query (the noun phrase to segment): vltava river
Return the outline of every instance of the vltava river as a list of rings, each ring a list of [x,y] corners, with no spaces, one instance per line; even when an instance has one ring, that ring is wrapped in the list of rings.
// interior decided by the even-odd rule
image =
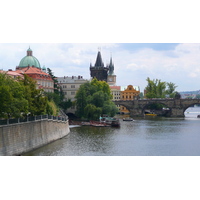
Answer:
[[[194,107],[196,108],[190,108],[185,112],[186,118],[167,118],[155,117],[135,118],[133,122],[124,122],[121,120],[121,128],[101,127],[91,127],[86,126],[70,128],[71,132],[65,137],[41,148],[24,155],[37,156],[200,156],[200,118],[196,118],[200,113],[200,108]]]

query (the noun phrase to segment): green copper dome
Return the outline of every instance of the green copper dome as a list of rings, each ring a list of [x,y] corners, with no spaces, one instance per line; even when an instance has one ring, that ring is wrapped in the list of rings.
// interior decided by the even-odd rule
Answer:
[[[18,67],[23,68],[30,66],[35,66],[33,67],[41,68],[38,59],[33,56],[32,55],[32,51],[29,46],[29,49],[27,51],[27,56],[26,56],[23,58],[21,60]]]

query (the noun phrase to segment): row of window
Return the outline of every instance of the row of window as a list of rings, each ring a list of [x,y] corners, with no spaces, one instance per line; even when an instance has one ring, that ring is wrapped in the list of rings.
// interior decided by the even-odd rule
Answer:
[[[45,81],[37,80],[38,84],[42,85],[44,87],[53,87],[53,82],[51,81]]]
[[[63,88],[67,88],[67,85],[63,85]],[[75,85],[71,85],[71,88],[75,88]]]
[[[75,91],[71,91],[71,94],[71,95],[75,95],[76,94]],[[64,95],[66,95],[70,93],[70,92],[66,93],[68,92],[64,92]]]
[[[132,95],[128,96],[129,95],[124,96],[123,94],[122,99],[128,99],[129,98],[130,99],[135,98],[136,95]]]
[[[117,95],[122,95],[119,93],[114,93],[114,92],[111,94],[116,96]]]

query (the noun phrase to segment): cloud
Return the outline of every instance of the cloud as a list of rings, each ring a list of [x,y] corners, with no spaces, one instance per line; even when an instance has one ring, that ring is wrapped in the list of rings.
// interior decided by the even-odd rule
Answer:
[[[146,49],[145,48],[154,50],[159,51],[174,50],[178,44],[179,43],[121,43],[120,45],[119,43],[119,48],[129,50],[127,51],[133,52],[138,51],[142,49]]]
[[[142,91],[146,86],[146,78],[148,77],[152,79],[160,79],[163,81],[172,82],[178,85],[178,90],[195,90],[200,89],[200,81],[198,78],[200,75],[200,44],[195,43],[173,44],[153,44],[145,43],[141,44],[103,43],[32,43],[18,43],[8,44],[4,43],[0,45],[0,68],[6,70],[15,68],[23,57],[26,56],[26,51],[30,46],[33,51],[33,55],[38,59],[41,65],[51,69],[54,72],[55,76],[76,76],[81,75],[85,78],[90,79],[90,73],[89,69],[90,63],[94,64],[96,60],[98,49],[100,48],[103,61],[105,65],[109,63],[111,56],[115,67],[114,71],[117,76],[117,85],[127,85],[131,84],[140,86]]]

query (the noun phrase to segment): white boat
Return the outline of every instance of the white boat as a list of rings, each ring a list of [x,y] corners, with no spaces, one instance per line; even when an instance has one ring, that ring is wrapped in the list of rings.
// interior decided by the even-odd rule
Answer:
[[[133,118],[127,117],[128,118],[123,118],[123,121],[133,121]]]

